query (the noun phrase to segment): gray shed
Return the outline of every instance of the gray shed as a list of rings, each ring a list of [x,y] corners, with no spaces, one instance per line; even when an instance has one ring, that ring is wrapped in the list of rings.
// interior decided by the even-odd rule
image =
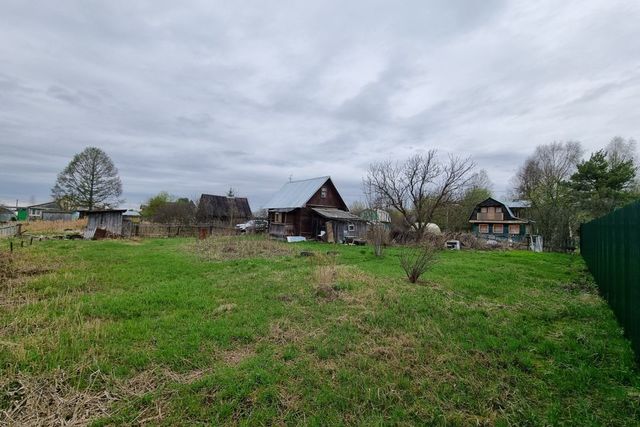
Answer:
[[[349,212],[334,208],[310,208],[325,221],[323,226],[328,242],[333,243],[351,243],[356,240],[364,240],[366,237],[368,226],[367,222],[361,218]]]
[[[122,236],[123,226],[123,213],[127,211],[123,209],[119,210],[106,210],[88,211],[86,212],[87,224],[84,234],[84,239],[96,239],[108,237],[118,237]]]

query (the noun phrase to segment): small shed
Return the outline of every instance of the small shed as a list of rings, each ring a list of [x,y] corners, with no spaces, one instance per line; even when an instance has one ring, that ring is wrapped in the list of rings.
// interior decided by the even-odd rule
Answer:
[[[118,237],[122,236],[123,226],[123,214],[126,210],[114,210],[102,210],[88,211],[86,212],[87,224],[84,234],[84,239],[98,239],[108,237]]]
[[[327,242],[332,243],[351,243],[358,240],[362,240],[366,238],[367,230],[367,222],[363,219],[349,212],[334,208],[314,208],[310,209],[325,221],[321,226],[321,235],[324,231]]]
[[[133,222],[131,223],[136,223],[136,224],[140,222],[141,215],[138,211],[131,209],[124,211],[123,215],[123,220]]]
[[[252,218],[252,213],[247,198],[227,196],[223,196],[206,194],[202,194],[198,206],[196,216],[197,221],[201,223],[217,223],[234,226],[237,223],[245,222]]]

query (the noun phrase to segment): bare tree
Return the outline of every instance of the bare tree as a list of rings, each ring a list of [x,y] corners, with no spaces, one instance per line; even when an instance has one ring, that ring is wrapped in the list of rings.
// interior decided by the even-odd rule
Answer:
[[[582,154],[582,149],[579,142],[570,141],[563,143],[559,142],[538,146],[535,151],[525,162],[518,172],[515,179],[515,193],[518,198],[529,200],[531,204],[532,215],[539,233],[543,235],[546,248],[557,250],[570,246],[573,235],[573,231],[576,227],[575,208],[570,200],[569,187],[565,184],[574,172]]]
[[[110,157],[101,149],[94,147],[88,147],[80,153],[75,155],[71,161],[62,172],[58,175],[57,180],[52,190],[52,195],[55,200],[64,200],[67,206],[75,208],[84,207],[90,210],[97,208],[107,208],[117,206],[120,202],[119,198],[122,193],[122,184],[118,175],[118,171]]]
[[[380,162],[370,165],[367,175],[363,181],[364,193],[369,193],[371,198],[378,201],[384,206],[393,208],[401,214],[406,226],[415,230],[419,239],[422,237],[436,210],[443,204],[447,203],[458,193],[465,188],[470,181],[475,164],[470,158],[462,158],[457,156],[449,155],[447,161],[440,161],[435,150],[430,150],[425,154],[415,155],[403,162]]]

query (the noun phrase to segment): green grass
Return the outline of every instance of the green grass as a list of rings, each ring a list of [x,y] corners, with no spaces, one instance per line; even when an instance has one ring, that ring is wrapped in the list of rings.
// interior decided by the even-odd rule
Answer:
[[[82,407],[95,425],[148,423],[166,425],[194,424],[383,425],[439,424],[444,425],[634,425],[640,417],[640,377],[630,348],[606,303],[598,296],[579,256],[522,252],[444,252],[420,285],[409,284],[399,266],[397,249],[387,250],[383,258],[374,258],[371,248],[305,243],[293,247],[318,252],[315,257],[283,256],[208,262],[192,250],[193,239],[158,239],[139,242],[114,241],[42,242],[17,252],[25,265],[34,263],[49,272],[13,278],[0,288],[4,293],[0,319],[0,411],[8,410],[38,387],[63,397],[71,409]],[[89,403],[77,403],[76,395],[92,397]],[[29,406],[13,417],[28,417]],[[325,255],[327,249],[339,252],[334,256]]]

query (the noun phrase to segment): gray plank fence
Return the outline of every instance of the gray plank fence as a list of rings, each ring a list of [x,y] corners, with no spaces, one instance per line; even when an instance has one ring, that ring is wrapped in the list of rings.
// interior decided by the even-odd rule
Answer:
[[[640,359],[640,201],[585,224],[581,228],[581,253],[589,269],[593,275],[603,296],[608,302],[625,331],[625,335],[631,340],[637,358]]]
[[[0,223],[0,238],[2,238],[13,237],[21,234],[21,230],[22,224],[17,224],[1,225]]]

